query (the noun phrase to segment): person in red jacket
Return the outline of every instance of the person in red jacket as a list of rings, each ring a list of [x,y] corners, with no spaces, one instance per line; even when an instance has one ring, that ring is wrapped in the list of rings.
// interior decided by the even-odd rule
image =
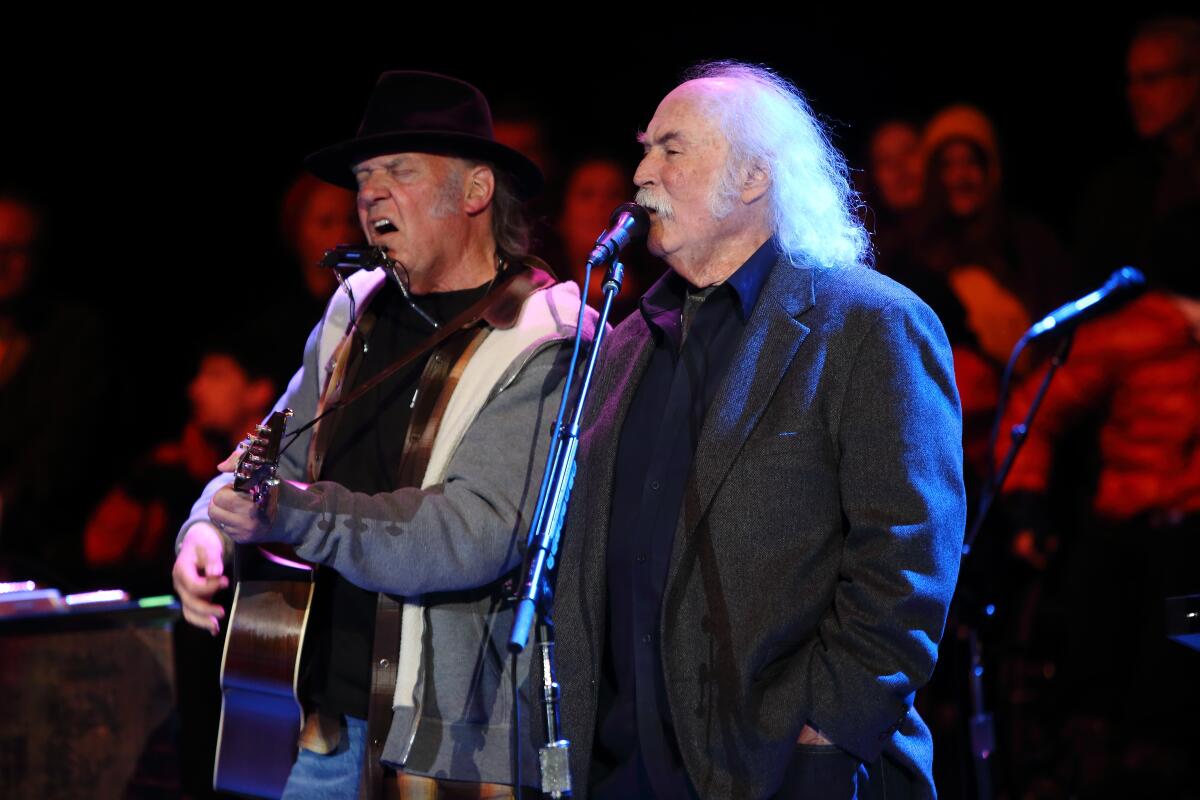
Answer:
[[[1200,593],[1200,271],[1196,268],[1200,207],[1191,207],[1176,217],[1158,243],[1146,268],[1151,289],[1121,310],[1078,326],[1069,359],[1053,379],[1004,487],[1005,505],[1017,523],[1012,548],[1016,556],[1043,570],[1061,549],[1066,633],[1057,676],[1077,754],[1085,750],[1100,755],[1087,784],[1112,787],[1113,778],[1130,780],[1129,789],[1164,797],[1183,785],[1200,785],[1194,753],[1200,752],[1200,685],[1200,655],[1166,639],[1164,597]],[[1099,419],[1097,481],[1089,519],[1079,522],[1069,536],[1056,531],[1045,511],[1051,472],[1066,432],[1088,419]],[[1046,372],[1043,365],[1016,388],[1001,431],[1023,420]]]
[[[1196,444],[1200,431],[1200,300],[1153,289],[1114,314],[1080,327],[1067,363],[1056,376],[1006,483],[1006,492],[1044,492],[1055,452],[1055,441],[1073,421],[1089,411],[1106,408],[1099,435],[1100,461],[1099,483],[1091,505],[1095,518],[1110,524],[1126,523],[1144,515],[1163,522],[1200,512],[1200,449]],[[1007,429],[1022,419],[1041,381],[1044,368],[1021,384],[1006,415]],[[1022,542],[1022,552],[1033,554],[1034,541]]]

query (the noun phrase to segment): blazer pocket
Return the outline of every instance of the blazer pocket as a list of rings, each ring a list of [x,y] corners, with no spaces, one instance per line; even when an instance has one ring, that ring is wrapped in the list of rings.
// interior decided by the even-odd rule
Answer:
[[[786,430],[767,435],[759,436],[747,441],[741,458],[778,457],[801,457],[805,454],[813,452],[814,441],[810,432],[794,430]]]
[[[866,775],[865,767],[853,756],[835,745],[804,745],[796,744],[779,793],[775,797],[779,800],[790,800],[804,798],[819,798],[833,800],[851,800],[857,797],[859,784]]]

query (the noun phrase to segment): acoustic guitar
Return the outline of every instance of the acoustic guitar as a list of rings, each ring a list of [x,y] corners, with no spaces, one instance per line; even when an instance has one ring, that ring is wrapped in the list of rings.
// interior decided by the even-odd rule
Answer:
[[[217,790],[262,797],[279,797],[297,753],[297,744],[305,713],[298,695],[305,630],[313,603],[316,570],[282,545],[239,545],[236,549],[236,583],[221,668],[222,707],[213,784]],[[265,503],[279,481],[276,475],[282,439],[291,410],[276,411],[248,437],[235,474],[234,489],[249,493],[257,503]]]

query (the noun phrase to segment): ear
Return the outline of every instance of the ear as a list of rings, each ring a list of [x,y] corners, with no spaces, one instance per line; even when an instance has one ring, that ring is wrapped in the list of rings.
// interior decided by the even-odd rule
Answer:
[[[464,178],[464,209],[468,215],[475,215],[486,209],[491,202],[495,188],[495,176],[491,167],[480,163],[467,169]]]
[[[759,162],[754,162],[749,165],[745,172],[740,194],[741,199],[744,204],[748,205],[753,203],[765,195],[770,186],[771,180],[771,174],[766,164]]]

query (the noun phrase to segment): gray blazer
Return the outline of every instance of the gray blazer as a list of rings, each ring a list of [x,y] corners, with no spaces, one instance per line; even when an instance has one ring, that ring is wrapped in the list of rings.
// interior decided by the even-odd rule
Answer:
[[[917,796],[933,796],[931,736],[912,704],[914,694],[931,676],[957,574],[965,523],[960,410],[948,341],[935,314],[909,290],[867,268],[816,269],[793,266],[781,257],[767,280],[729,370],[704,423],[675,535],[659,625],[668,700],[686,771],[702,797],[758,798],[776,793],[806,722],[868,764],[886,753],[913,775]],[[576,797],[584,797],[595,722],[606,613],[605,555],[619,429],[651,352],[651,334],[641,314],[634,314],[613,332],[602,356],[579,457],[581,474],[572,497],[558,570],[555,608],[564,731],[571,740]]]

